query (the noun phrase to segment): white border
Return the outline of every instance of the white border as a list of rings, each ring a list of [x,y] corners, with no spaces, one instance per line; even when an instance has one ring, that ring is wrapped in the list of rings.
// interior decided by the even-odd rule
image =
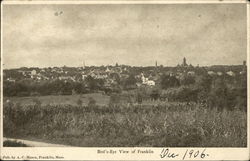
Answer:
[[[67,0],[63,1],[59,0],[42,0],[44,1],[38,0],[31,1],[27,0],[20,1],[12,0],[7,0],[2,2],[4,3],[2,4],[212,4],[212,3],[216,4],[220,4],[231,3],[229,4],[238,3],[245,3],[248,1],[244,0],[203,0],[174,0],[143,0],[108,0],[110,1],[102,0]]]
[[[0,96],[1,109],[0,112],[1,110],[0,117],[1,119],[0,122],[0,148],[4,147],[3,146],[3,140],[2,142],[3,138],[3,80],[2,82],[3,78],[3,42],[2,44],[3,40],[3,35],[2,37],[3,29],[3,25],[2,21],[3,17],[3,6],[1,3],[1,35],[0,33],[1,37],[1,57],[0,61],[2,62],[0,62],[1,68],[0,66],[1,73],[0,78],[1,84],[0,93],[1,91]],[[0,160],[1,158],[1,149],[0,151]]]
[[[248,130],[247,129],[248,135],[248,142],[247,146],[249,149],[250,145],[250,117],[249,119],[250,115],[250,88],[249,90],[250,86],[250,59],[249,61],[250,57],[250,3],[247,3],[247,32],[247,91],[248,89],[247,96],[247,108],[248,106],[247,111],[248,109],[247,114],[247,120],[248,120],[247,124]],[[250,150],[249,152],[249,161],[250,159]]]
[[[11,156],[20,156],[20,157],[29,155],[30,156],[62,156],[65,158],[61,160],[80,160],[84,159],[91,160],[182,160],[182,157],[177,157],[173,159],[168,159],[166,158],[162,159],[158,156],[163,148],[138,147],[134,148],[81,148],[76,147],[70,148],[65,147],[55,148],[56,147],[50,148],[39,147],[27,148],[3,148],[2,142],[3,136],[3,131],[1,128],[0,139],[0,156],[6,155]],[[51,1],[6,1],[2,2],[1,7],[1,21],[3,17],[3,5],[20,4],[234,4],[239,3],[246,4],[247,10],[247,63],[248,73],[247,77],[248,81],[248,115],[247,113],[248,121],[248,139],[247,148],[206,148],[206,152],[207,152],[211,155],[203,160],[250,160],[250,153],[249,149],[250,143],[250,135],[249,131],[250,127],[250,102],[249,98],[250,94],[249,86],[250,72],[250,60],[249,35],[250,24],[249,19],[250,7],[247,1],[238,0],[216,1],[212,0],[206,1],[200,1],[196,0],[192,1],[157,1],[147,0],[143,1],[139,0],[131,1],[132,0],[122,1],[117,1],[113,0],[109,1],[102,0],[98,1],[77,1],[73,0],[65,1],[60,1],[55,0]],[[134,155],[124,155],[98,154],[96,153],[97,149],[101,150],[105,149],[108,150],[112,149],[113,150],[125,149],[126,150],[150,149],[154,151],[154,154]],[[170,148],[170,150],[176,153],[184,154],[187,149],[191,150],[192,149],[201,151],[205,148],[193,148],[189,147],[187,148]],[[2,87],[3,80],[3,59],[1,59],[1,93],[1,98],[3,98],[3,92],[2,94],[3,86]],[[3,118],[2,120],[3,112],[3,99],[1,99],[1,123],[1,127],[3,127]],[[1,58],[3,53],[2,42],[3,39],[1,34]],[[3,26],[1,22],[1,33],[3,32]],[[202,160],[199,158],[195,159],[188,159],[191,160]],[[18,159],[16,158],[11,160]]]

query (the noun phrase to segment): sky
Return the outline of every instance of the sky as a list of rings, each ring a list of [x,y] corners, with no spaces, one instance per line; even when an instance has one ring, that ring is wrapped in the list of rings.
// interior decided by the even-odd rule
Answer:
[[[84,60],[87,66],[115,65],[115,63],[136,66],[153,66],[156,60],[159,65],[168,66],[174,66],[181,64],[183,57],[186,57],[188,64],[204,66],[215,65],[235,65],[242,64],[243,60],[247,60],[246,4],[163,4],[159,5],[155,4],[108,4],[104,5],[96,4],[67,5],[63,4],[43,5],[39,4],[27,5],[10,5],[4,4],[3,9],[3,67],[6,69],[24,67],[44,67],[65,66],[75,67],[82,66]]]

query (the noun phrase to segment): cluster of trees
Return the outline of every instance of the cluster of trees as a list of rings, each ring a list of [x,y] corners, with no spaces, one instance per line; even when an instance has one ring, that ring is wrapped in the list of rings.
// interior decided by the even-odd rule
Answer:
[[[3,91],[4,96],[22,96],[43,95],[70,95],[75,93],[80,94],[82,94],[90,92],[96,90],[103,89],[104,81],[101,79],[95,79],[90,76],[88,76],[84,82],[76,82],[70,81],[72,82],[60,80],[51,81],[35,82],[31,80],[23,80],[15,82],[12,82],[4,81],[3,89],[4,93]]]
[[[247,75],[242,75],[239,77],[234,78],[226,77],[218,77],[220,76],[215,77],[205,74],[204,75],[194,76],[186,75],[179,79],[173,76],[165,75],[161,77],[160,87],[146,90],[146,88],[138,89],[135,98],[136,102],[140,104],[145,99],[155,100],[159,100],[181,102],[192,102],[201,103],[205,106],[212,108],[224,109],[225,108],[231,110],[235,109],[235,108],[243,110],[247,109]]]
[[[215,108],[222,109],[226,108],[230,110],[237,108],[243,110],[247,109],[247,75],[242,75],[236,78],[222,77],[214,77],[207,75],[201,75],[196,77],[188,76],[180,80],[172,78],[169,76],[164,76],[161,82],[162,89],[166,89],[168,91],[165,95],[169,100],[183,102],[199,102],[211,108]],[[173,90],[168,90],[171,89]]]
[[[236,107],[246,110],[247,104],[247,74],[235,77],[223,76],[211,76],[207,74],[202,74],[200,75],[186,75],[176,78],[176,76],[167,75],[163,75],[160,77],[159,84],[154,88],[148,91],[142,90],[145,86],[141,89],[137,89],[138,92],[134,97],[137,103],[141,103],[145,99],[157,100],[159,99],[182,102],[198,102],[203,103],[209,107],[213,107],[222,109],[225,108],[232,109]],[[121,79],[119,75],[113,74],[112,78],[117,83],[114,85],[105,86],[105,79],[95,79],[89,75],[83,82],[78,82],[58,80],[37,82],[30,80],[23,80],[12,82],[4,81],[3,90],[4,96],[22,96],[45,95],[61,95],[82,94],[97,91],[103,91],[106,93],[119,93],[124,90],[136,89],[136,83],[141,81],[132,73],[126,78]]]
[[[121,92],[121,89],[127,90],[136,88],[136,84],[137,80],[135,79],[134,75],[131,75],[127,78],[123,80],[120,80],[119,76],[115,75],[112,75],[114,81],[115,79],[116,84],[109,85],[105,86],[105,80],[103,79],[96,79],[91,76],[87,76],[85,80],[81,82],[66,81],[57,79],[58,80],[46,81],[37,82],[27,79],[21,80],[14,82],[4,81],[3,86],[4,93],[3,91],[4,96],[23,96],[44,95],[70,95],[76,93],[76,94],[80,94],[89,93],[97,91],[104,91],[105,93],[109,93],[109,94],[113,92],[117,93]]]

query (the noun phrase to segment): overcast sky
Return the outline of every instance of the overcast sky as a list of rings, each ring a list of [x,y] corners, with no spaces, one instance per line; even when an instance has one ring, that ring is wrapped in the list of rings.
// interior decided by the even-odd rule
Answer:
[[[183,57],[187,57],[187,63],[201,66],[226,64],[230,65],[241,64],[243,60],[246,60],[246,48],[247,44],[246,35],[246,4],[179,4],[175,5],[171,4],[160,5],[138,4],[119,5],[115,4],[111,5],[86,5],[4,5],[3,10],[3,50],[4,68],[30,67],[77,66],[81,66],[84,59],[87,65],[114,65],[114,63],[138,66],[145,66],[154,65],[156,60],[161,64],[165,66],[175,66],[182,61]]]

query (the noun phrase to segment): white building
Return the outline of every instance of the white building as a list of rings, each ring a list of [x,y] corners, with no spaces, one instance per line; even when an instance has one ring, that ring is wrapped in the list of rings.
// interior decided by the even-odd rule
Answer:
[[[193,76],[195,75],[195,72],[194,71],[190,71],[186,74]]]
[[[36,75],[36,70],[32,70],[31,73],[31,75]]]
[[[213,71],[208,71],[208,73],[207,71],[208,75],[212,75],[210,76],[215,75],[217,74]]]
[[[142,78],[141,76],[142,82],[142,84],[150,86],[155,86],[155,82],[152,80],[148,80],[148,78],[145,78],[142,72]]]
[[[221,72],[217,72],[217,75],[222,76],[224,74]]]
[[[246,71],[241,71],[240,73],[241,75],[246,74]]]
[[[231,71],[228,71],[227,74],[231,76],[235,76],[235,73]]]
[[[108,66],[105,71],[106,72],[108,73],[112,71],[110,70]]]

